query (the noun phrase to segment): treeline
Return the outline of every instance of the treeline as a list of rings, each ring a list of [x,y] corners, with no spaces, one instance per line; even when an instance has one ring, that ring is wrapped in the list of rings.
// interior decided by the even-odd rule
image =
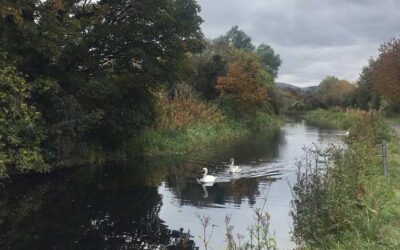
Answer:
[[[214,40],[208,40],[204,42],[205,46],[202,52],[191,56],[191,64],[193,65],[191,77],[180,84],[185,85],[190,94],[197,96],[202,100],[217,104],[225,116],[241,120],[250,119],[258,111],[264,111],[271,114],[275,112],[273,96],[274,90],[274,80],[277,75],[281,61],[279,57],[269,45],[261,44],[257,48],[251,43],[251,38],[236,26],[234,26],[225,34]]]
[[[227,141],[238,136],[242,136],[254,130],[276,128],[281,124],[281,120],[276,115],[278,109],[275,94],[274,78],[277,74],[281,61],[279,57],[270,46],[263,44],[256,47],[251,43],[251,38],[235,25],[225,34],[213,40],[205,40],[202,52],[188,55],[184,78],[172,85],[160,87],[157,91],[156,119],[153,125],[147,128],[137,137],[128,143],[126,148],[130,153],[139,152],[143,155],[158,155],[181,154]]]
[[[246,120],[253,114],[259,112],[272,113],[276,111],[273,84],[281,61],[271,47],[263,44],[256,48],[246,34],[235,26],[228,33],[213,41],[205,40],[200,28],[202,20],[198,14],[200,8],[195,0],[159,0],[145,1],[123,0],[119,1],[107,0],[94,1],[86,0],[32,0],[24,1],[2,0],[0,6],[0,176],[8,176],[19,173],[32,172],[46,172],[59,167],[78,165],[85,162],[89,145],[96,145],[105,150],[116,150],[125,147],[126,143],[159,120],[160,110],[171,110],[162,106],[175,107],[171,104],[178,98],[214,105],[223,116],[238,120]]]
[[[98,143],[110,148],[119,147],[128,138],[137,135],[143,127],[151,124],[154,119],[154,98],[152,92],[157,85],[177,80],[187,52],[199,52],[203,44],[203,35],[199,26],[202,20],[198,15],[199,7],[195,1],[172,1],[156,0],[152,1],[106,0],[95,1],[33,0],[24,1],[2,0],[0,7],[0,49],[1,53],[0,92],[1,97],[0,150],[0,175],[9,175],[14,173],[34,171],[43,172],[55,167],[79,164],[81,159],[85,159],[85,147],[90,143]]]
[[[400,113],[400,63],[399,65],[400,57],[400,39],[393,39],[382,44],[379,50],[380,53],[376,60],[370,59],[368,65],[364,67],[364,68],[357,83],[358,88],[354,92],[352,102],[355,107],[366,109],[383,109],[389,112]]]
[[[281,107],[286,105],[284,112],[297,112],[319,108],[327,109],[332,107],[347,108],[354,108],[366,110],[382,110],[389,114],[400,112],[400,68],[399,64],[400,56],[400,39],[393,39],[382,44],[379,50],[380,54],[376,59],[370,59],[367,66],[365,66],[360,74],[359,78],[354,84],[344,79],[340,79],[334,76],[326,76],[320,83],[318,87],[307,92],[284,91],[279,95],[285,100],[286,104],[281,105]]]

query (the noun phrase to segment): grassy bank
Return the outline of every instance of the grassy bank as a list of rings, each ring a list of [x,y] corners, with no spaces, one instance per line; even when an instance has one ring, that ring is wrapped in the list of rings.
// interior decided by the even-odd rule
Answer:
[[[250,119],[245,122],[225,121],[207,123],[201,122],[190,124],[182,128],[177,129],[169,128],[150,128],[146,130],[137,138],[129,143],[128,148],[128,152],[139,152],[146,155],[157,155],[182,154],[234,139],[235,138],[246,135],[256,130],[263,129],[273,129],[277,128],[282,124],[282,120],[280,117],[270,116],[265,114],[261,115],[259,114]]]
[[[160,97],[158,101],[158,111],[154,125],[144,130],[140,135],[129,142],[125,150],[127,155],[157,155],[184,154],[196,150],[227,141],[250,133],[254,130],[267,129],[271,129],[279,127],[282,122],[280,117],[269,114],[267,110],[259,110],[250,115],[243,115],[235,119],[224,113],[219,105],[192,97],[180,98],[176,98],[172,101],[168,99],[164,93],[160,91]]]
[[[305,158],[299,162],[299,166],[302,171],[299,175],[299,183],[293,188],[295,196],[293,204],[294,232],[295,240],[301,248],[308,249],[399,249],[400,243],[400,144],[378,113],[354,112],[328,114],[324,111],[314,111],[313,118],[323,117],[324,123],[337,124],[343,129],[347,122],[329,122],[329,118],[338,119],[344,121],[350,117],[354,123],[352,133],[346,141],[346,149],[332,147],[323,152],[308,151]],[[384,138],[388,140],[389,175],[388,179],[382,176],[379,142]],[[324,164],[320,164],[322,155],[328,159]]]
[[[338,108],[339,109],[332,109],[328,110],[320,109],[314,110],[306,113],[304,117],[307,122],[311,124],[335,129],[348,129],[353,122],[353,114],[358,111],[353,110],[346,112]]]
[[[283,124],[284,119],[279,116],[269,114],[267,110],[262,111],[258,111],[250,115],[243,116],[236,120],[223,114],[219,106],[194,98],[177,98],[171,101],[164,97],[159,99],[159,106],[155,121],[153,125],[144,129],[138,136],[127,140],[125,144],[116,149],[106,149],[98,144],[90,144],[82,150],[82,154],[85,155],[85,164],[97,165],[102,164],[106,161],[121,161],[140,156],[163,156],[184,154],[208,147],[217,144],[226,142],[230,140],[248,135],[256,131],[262,130],[277,129]]]

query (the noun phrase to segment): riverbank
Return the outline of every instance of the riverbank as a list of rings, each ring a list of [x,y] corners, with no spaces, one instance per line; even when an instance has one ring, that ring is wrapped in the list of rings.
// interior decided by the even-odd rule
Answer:
[[[229,120],[208,123],[202,122],[194,123],[178,129],[168,128],[151,128],[147,129],[137,138],[133,140],[128,144],[127,151],[149,156],[157,156],[175,154],[184,154],[192,151],[201,149],[213,145],[226,142],[236,138],[248,135],[254,131],[265,130],[271,130],[278,129],[283,123],[283,118],[265,114],[259,114],[244,122],[240,122]]]
[[[400,218],[400,148],[399,139],[378,112],[369,112],[349,110],[345,112],[316,110],[306,116],[314,119],[320,117],[323,124],[336,124],[337,128],[345,128],[347,118],[352,118],[354,125],[350,127],[350,136],[346,140],[346,149],[331,148],[323,154],[329,158],[328,167],[323,170],[315,164],[310,162],[303,162],[303,167],[307,169],[310,174],[300,176],[300,182],[294,189],[296,193],[294,207],[295,234],[298,245],[306,249],[398,249],[400,245],[400,230],[399,226]],[[389,174],[386,178],[382,176],[382,169],[379,143],[385,138],[388,142],[388,158]],[[330,119],[338,119],[334,122]]]
[[[334,109],[326,110],[322,109],[318,109],[308,112],[304,115],[304,119],[309,123],[315,125],[321,126],[334,129],[346,129],[350,128],[353,121],[354,115],[356,115],[356,112],[362,112],[364,111],[349,110],[346,112],[338,108],[332,108]]]
[[[7,233],[3,235],[0,248],[25,248],[32,245],[38,247],[52,245],[60,248],[63,242],[71,242],[71,248],[90,248],[95,240],[97,248],[111,248],[117,244],[133,243],[127,248],[134,248],[141,243],[156,244],[166,247],[174,238],[169,239],[169,233],[165,228],[171,231],[183,228],[184,234],[190,230],[191,238],[201,250],[203,245],[199,236],[203,235],[202,225],[196,215],[210,216],[211,220],[207,231],[215,230],[209,244],[210,249],[223,249],[227,248],[225,215],[232,215],[233,236],[236,241],[238,232],[247,238],[240,241],[244,245],[250,238],[249,227],[256,223],[254,209],[264,207],[266,197],[268,197],[264,212],[268,212],[270,216],[270,235],[274,237],[279,249],[292,249],[290,238],[291,225],[288,216],[290,209],[291,192],[286,180],[295,181],[296,175],[293,169],[293,159],[302,156],[302,145],[320,141],[329,142],[336,141],[336,131],[327,131],[298,122],[288,122],[276,131],[261,131],[230,140],[220,145],[211,144],[203,149],[183,155],[170,155],[163,157],[140,157],[122,162],[109,162],[97,167],[87,166],[59,171],[46,177],[40,176],[33,178],[22,177],[18,180],[10,179],[0,192],[5,196],[1,199],[0,226]],[[202,167],[207,167],[210,174],[217,176],[219,180],[212,186],[201,187],[195,180],[201,177]],[[237,179],[229,173],[224,163],[233,157],[242,170]],[[28,231],[34,240],[27,242],[23,240]],[[149,238],[148,235],[157,235],[162,232],[161,237]],[[54,240],[48,244],[49,237]]]

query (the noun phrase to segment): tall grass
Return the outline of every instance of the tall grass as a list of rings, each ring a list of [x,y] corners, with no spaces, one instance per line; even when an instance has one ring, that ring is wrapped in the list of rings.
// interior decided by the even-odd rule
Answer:
[[[352,118],[354,125],[350,138],[347,139],[345,148],[331,147],[322,152],[317,149],[308,149],[305,156],[299,163],[298,182],[293,188],[292,216],[294,220],[294,239],[300,248],[313,249],[399,249],[400,245],[400,216],[399,195],[400,187],[398,183],[400,175],[400,166],[399,161],[400,146],[390,133],[379,114],[375,112],[351,112],[345,115]],[[378,144],[382,138],[392,139],[389,145],[390,177],[385,179],[382,175]]]
[[[365,113],[366,111],[359,110],[349,109],[347,111],[340,108],[333,108],[329,110],[319,109],[308,112],[304,117],[306,121],[312,124],[329,128],[340,129],[349,129],[354,122],[354,115],[357,115],[359,113]]]
[[[137,138],[128,145],[128,152],[139,152],[140,154],[151,155],[183,154],[197,149],[206,147],[216,143],[220,143],[234,138],[241,134],[246,132],[245,128],[239,124],[231,123],[227,123],[213,123],[209,124],[205,123],[198,123],[179,130],[165,129],[167,128],[159,129],[150,129],[146,130]]]
[[[225,120],[225,118],[217,107],[216,105],[199,100],[195,98],[189,97],[180,97],[173,100],[168,100],[164,94],[160,92],[160,96],[158,104],[156,121],[154,127],[156,129],[164,129],[177,130],[188,127],[193,124],[200,123],[219,123]]]
[[[269,189],[263,198],[264,202],[261,207],[254,208],[254,219],[253,224],[248,227],[248,234],[234,233],[234,227],[231,223],[232,215],[225,215],[225,228],[226,232],[225,237],[225,241],[226,245],[224,249],[229,250],[276,250],[277,248],[276,240],[275,235],[271,233],[270,228],[270,216],[265,210],[268,199]],[[213,227],[210,231],[206,228],[210,225],[211,216],[199,216],[198,214],[203,230],[203,235],[199,237],[202,240],[204,248],[208,250],[208,245],[213,234]]]
[[[182,154],[218,143],[221,143],[249,133],[253,130],[278,127],[282,121],[280,118],[269,115],[263,112],[258,112],[254,115],[243,121],[234,121],[222,115],[221,111],[214,105],[190,97],[186,98],[177,98],[172,101],[168,101],[164,96],[160,98],[158,117],[155,125],[143,131],[141,135],[131,141],[127,146],[127,154],[134,154],[157,155]]]

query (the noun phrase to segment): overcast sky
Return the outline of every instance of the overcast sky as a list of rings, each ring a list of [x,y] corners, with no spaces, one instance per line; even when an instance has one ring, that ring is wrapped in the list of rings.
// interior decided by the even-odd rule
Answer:
[[[271,45],[277,53],[279,53],[283,62],[281,66],[277,81],[302,86],[317,85],[324,76],[333,75],[352,81],[356,81],[363,66],[367,64],[368,58],[377,56],[379,47],[382,42],[400,36],[400,0],[197,0],[202,9],[200,14],[204,20],[202,27],[206,38],[215,38],[230,29],[233,25],[237,25],[252,38],[254,44],[266,43]]]

